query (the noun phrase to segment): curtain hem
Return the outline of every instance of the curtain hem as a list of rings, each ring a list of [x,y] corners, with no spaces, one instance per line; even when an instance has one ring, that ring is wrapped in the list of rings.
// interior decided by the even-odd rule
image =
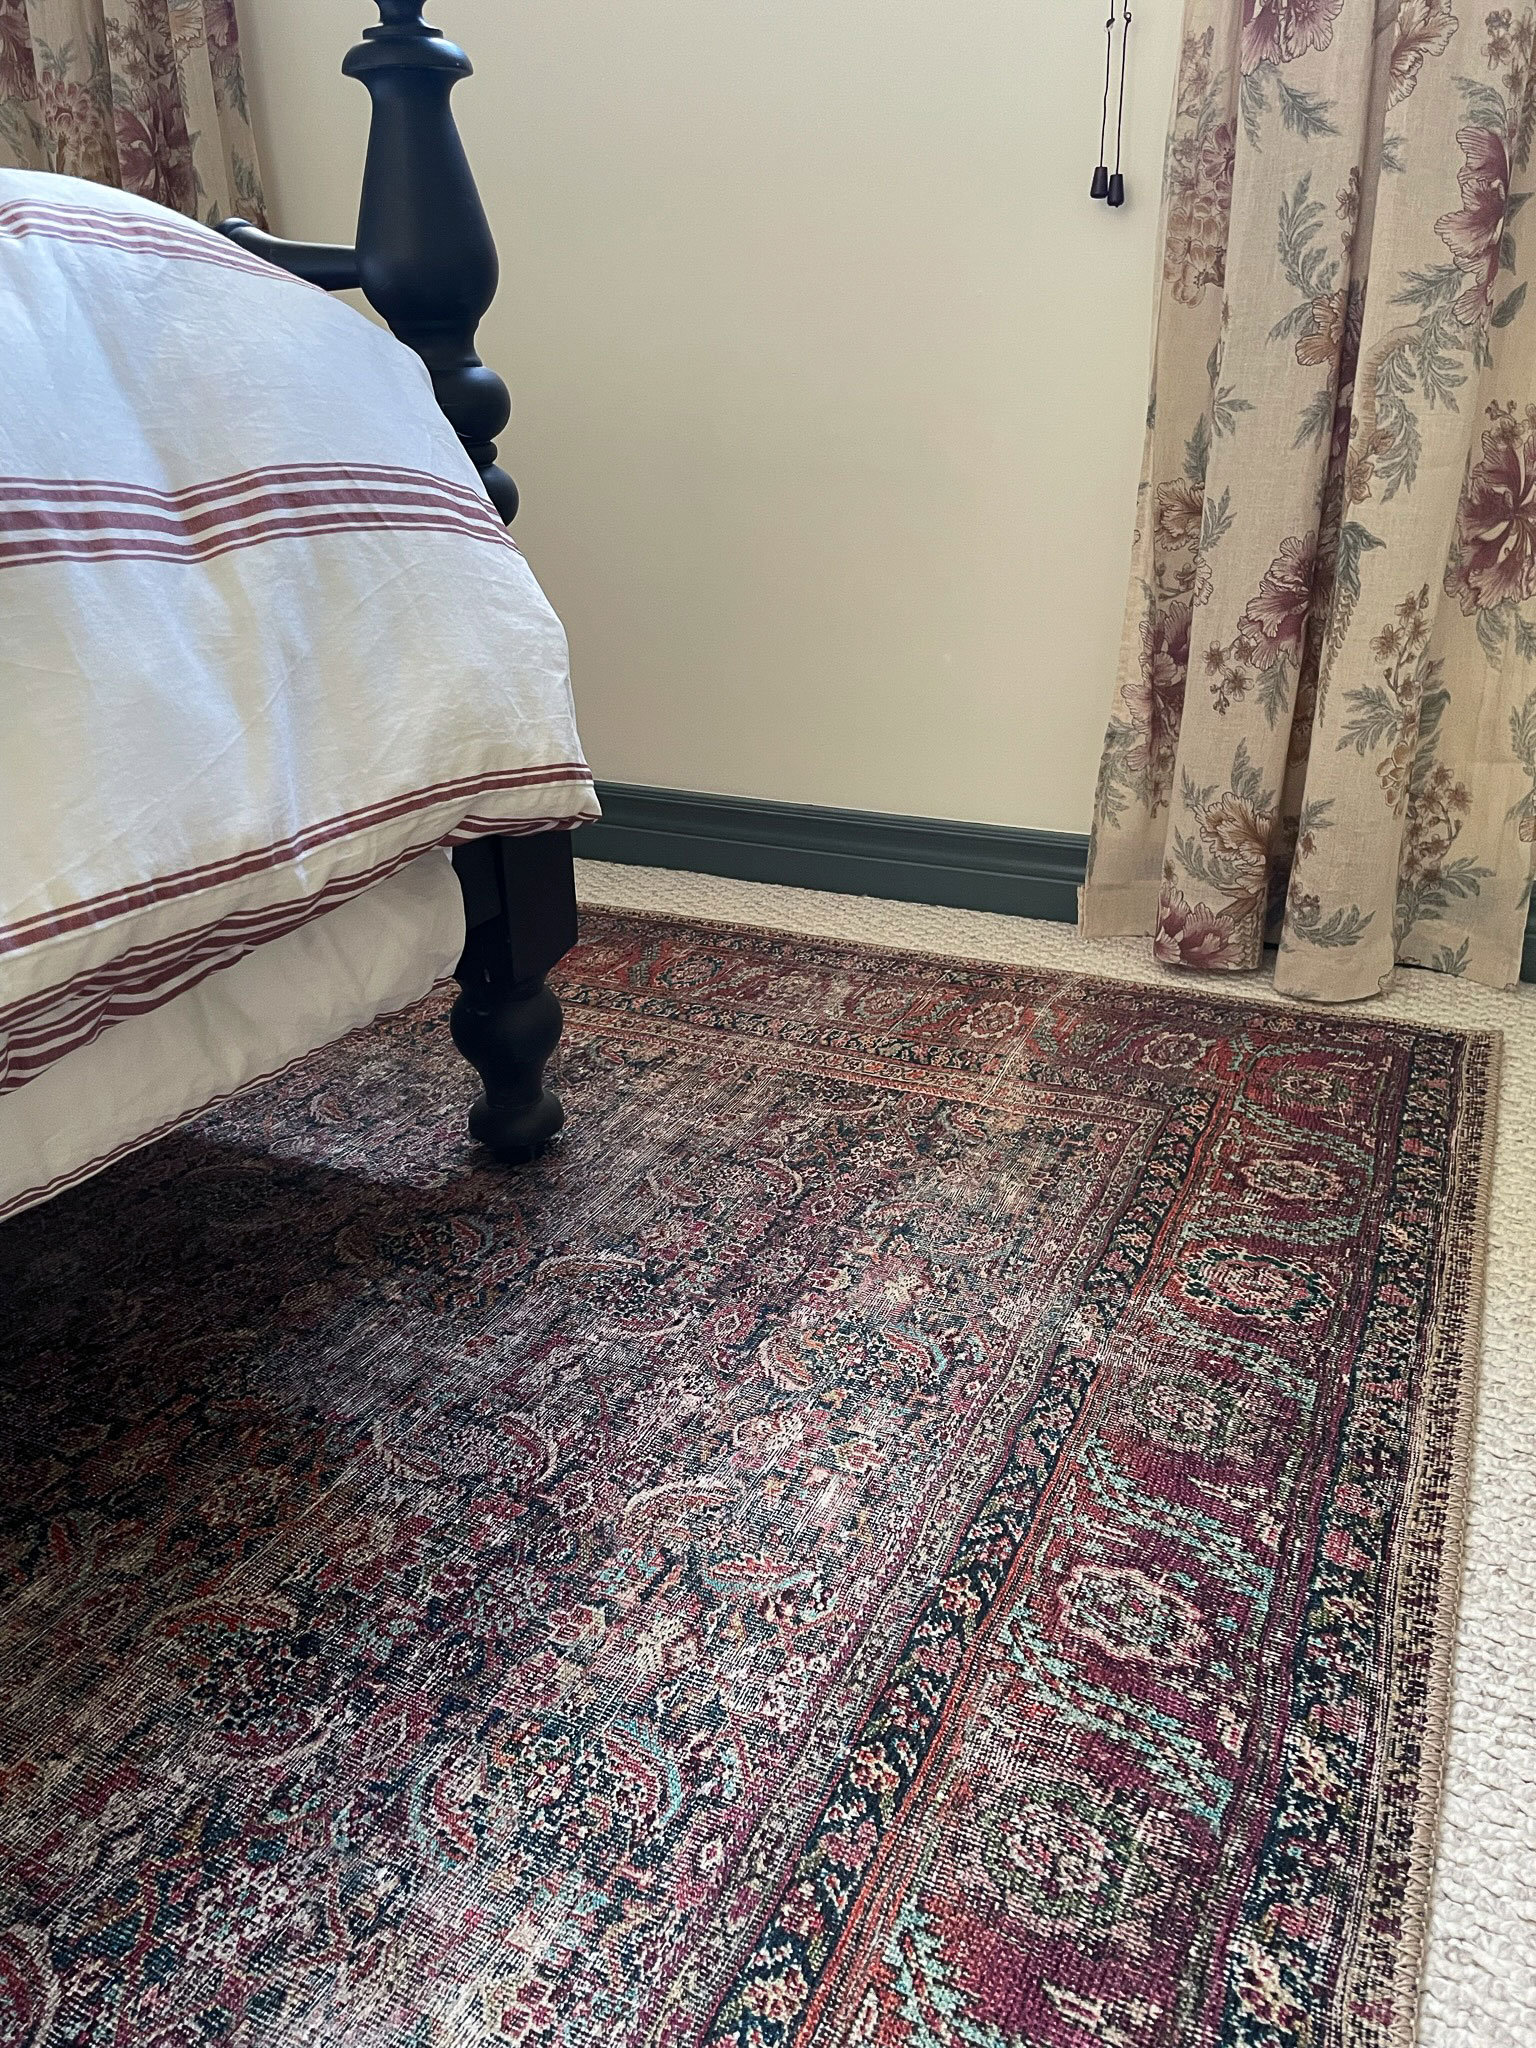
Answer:
[[[1120,883],[1088,882],[1077,891],[1077,930],[1086,938],[1117,937],[1147,937],[1155,933],[1160,890],[1156,882]]]

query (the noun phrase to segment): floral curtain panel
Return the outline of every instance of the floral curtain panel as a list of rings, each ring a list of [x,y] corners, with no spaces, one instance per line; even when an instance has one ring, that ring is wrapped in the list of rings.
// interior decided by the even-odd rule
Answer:
[[[233,0],[0,0],[0,165],[51,170],[121,187],[211,223],[235,213],[263,221],[261,185],[246,100]]]
[[[1294,996],[1337,1001],[1377,993],[1400,960],[1503,985],[1518,977],[1536,823],[1536,316],[1524,281],[1536,7],[1480,9],[1452,0],[1189,0],[1164,189],[1163,270],[1130,605],[1100,778],[1082,924],[1090,934],[1150,933],[1162,962],[1246,970],[1278,939],[1277,985]]]

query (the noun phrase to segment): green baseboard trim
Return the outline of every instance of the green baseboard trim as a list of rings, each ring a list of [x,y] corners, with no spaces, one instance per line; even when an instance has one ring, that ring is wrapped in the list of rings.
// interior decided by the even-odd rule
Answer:
[[[1076,893],[1086,873],[1087,835],[919,818],[599,782],[604,820],[582,828],[575,845],[579,857],[900,900],[1075,923]],[[1521,979],[1536,982],[1536,903],[1535,898],[1528,916]]]
[[[707,873],[733,878],[1072,922],[1086,866],[1087,836],[964,823],[599,782],[604,820],[581,828],[575,845],[578,857]]]

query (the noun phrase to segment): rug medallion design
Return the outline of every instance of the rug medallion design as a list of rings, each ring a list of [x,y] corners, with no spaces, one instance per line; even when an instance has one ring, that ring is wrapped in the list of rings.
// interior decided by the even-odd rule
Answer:
[[[0,2040],[33,2048],[481,2048],[1214,2048],[1220,2044],[1404,2048],[1411,2041],[1434,1837],[1472,1403],[1497,1042],[1384,1022],[629,915],[594,914],[564,976],[566,1141],[522,1175],[493,1168],[461,1134],[467,1076],[447,1040],[443,997],[338,1045],[0,1233]]]

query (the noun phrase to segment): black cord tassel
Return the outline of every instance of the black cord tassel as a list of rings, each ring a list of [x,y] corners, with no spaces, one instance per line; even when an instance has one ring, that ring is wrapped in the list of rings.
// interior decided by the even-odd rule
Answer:
[[[1128,45],[1132,16],[1127,0],[1121,0],[1123,5],[1120,73],[1117,112],[1117,126],[1115,168],[1107,182],[1106,199],[1109,206],[1118,207],[1124,204],[1126,195],[1125,183],[1121,170],[1125,82],[1128,59]]]

